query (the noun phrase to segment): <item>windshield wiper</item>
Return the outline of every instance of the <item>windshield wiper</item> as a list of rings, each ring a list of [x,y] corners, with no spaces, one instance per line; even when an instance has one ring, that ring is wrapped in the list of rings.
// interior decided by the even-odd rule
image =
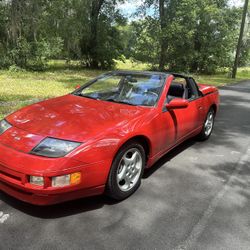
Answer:
[[[89,98],[90,99],[99,100],[101,99],[97,98],[87,95],[84,95],[80,93],[81,94],[76,94],[79,96]]]
[[[124,101],[119,101],[111,98],[109,99],[104,100],[107,101],[118,103],[125,104],[133,106],[137,106],[137,105]]]

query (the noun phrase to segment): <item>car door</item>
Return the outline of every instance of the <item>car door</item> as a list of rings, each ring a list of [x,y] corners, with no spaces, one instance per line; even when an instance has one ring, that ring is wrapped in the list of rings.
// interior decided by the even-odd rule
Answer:
[[[193,94],[194,93],[192,98],[191,98],[189,102],[193,101],[195,106],[198,111],[197,118],[197,123],[196,127],[198,128],[202,127],[206,116],[206,112],[205,107],[204,98],[202,98],[202,93],[200,92],[198,87],[194,79],[190,77],[190,78],[186,79],[188,80],[190,85],[192,89]]]
[[[168,91],[165,104],[169,102],[174,98],[182,98],[187,99],[189,103],[187,108],[170,110],[166,109],[165,112],[171,117],[174,130],[174,144],[179,141],[187,137],[194,132],[199,129],[201,121],[202,103],[198,90],[195,89],[192,83],[189,78],[180,77],[176,77],[172,82]],[[183,93],[179,91],[171,93],[172,86],[177,83],[183,85]],[[169,122],[167,117],[165,122]]]
[[[195,90],[187,78],[183,78],[178,83],[177,78],[171,81],[166,83],[166,92],[163,90],[163,102],[159,108],[159,112],[157,116],[152,121],[152,131],[154,131],[155,145],[154,149],[156,154],[160,155],[165,152],[171,148],[177,143],[183,139],[187,137],[201,126],[201,113],[203,109],[202,99],[199,93],[197,85]],[[188,108],[170,110],[165,107],[173,98],[183,98],[188,100]],[[175,89],[174,92],[172,86],[176,84],[180,84],[182,86],[182,90]]]

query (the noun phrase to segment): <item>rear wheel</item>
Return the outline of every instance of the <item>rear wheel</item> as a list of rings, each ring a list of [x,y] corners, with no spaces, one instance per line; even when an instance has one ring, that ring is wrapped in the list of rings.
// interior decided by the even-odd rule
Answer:
[[[203,126],[201,133],[198,135],[198,139],[201,140],[207,140],[210,136],[212,133],[212,132],[214,125],[215,112],[213,108],[210,108],[210,110],[208,112],[205,120]]]
[[[136,191],[140,185],[142,176],[144,171],[145,163],[145,151],[141,144],[135,142],[131,142],[126,144],[120,149],[113,162],[111,168],[109,175],[108,181],[106,187],[107,195],[114,199],[118,200],[122,200],[126,198]]]

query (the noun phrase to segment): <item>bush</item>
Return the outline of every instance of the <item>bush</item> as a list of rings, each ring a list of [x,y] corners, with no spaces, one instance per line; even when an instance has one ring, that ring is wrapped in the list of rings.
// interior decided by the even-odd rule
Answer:
[[[40,71],[45,69],[47,65],[48,59],[58,56],[62,50],[63,43],[61,38],[56,37],[49,40],[44,39],[37,41],[29,43],[25,38],[19,38],[13,48],[6,48],[10,51],[6,53],[4,49],[0,47],[0,57],[1,55],[0,67],[5,68],[10,68],[11,70],[18,69],[27,69]]]
[[[20,66],[15,65],[11,65],[9,68],[9,71],[12,72],[24,72],[25,70],[24,69],[19,67]]]
[[[19,38],[16,43],[16,46],[12,49],[11,49],[9,53],[10,63],[14,65],[16,65],[22,68],[26,68],[28,64],[28,60],[31,56],[31,47],[30,45],[25,38]]]

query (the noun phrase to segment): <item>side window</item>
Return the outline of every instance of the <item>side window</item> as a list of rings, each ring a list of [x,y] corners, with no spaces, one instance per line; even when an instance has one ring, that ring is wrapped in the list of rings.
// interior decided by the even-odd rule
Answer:
[[[175,77],[171,84],[167,94],[166,103],[168,103],[172,100],[176,98],[183,98],[188,99],[187,84],[187,82],[185,78],[179,77]]]
[[[192,78],[189,78],[187,82],[188,82],[187,87],[188,85],[188,99],[195,99],[199,97],[199,92],[196,84]]]
[[[196,84],[192,78],[176,77],[175,77],[171,84],[167,94],[167,97],[165,103],[169,103],[172,100],[176,98],[183,98],[188,100],[192,100],[197,98],[199,97],[199,93],[198,88]]]

